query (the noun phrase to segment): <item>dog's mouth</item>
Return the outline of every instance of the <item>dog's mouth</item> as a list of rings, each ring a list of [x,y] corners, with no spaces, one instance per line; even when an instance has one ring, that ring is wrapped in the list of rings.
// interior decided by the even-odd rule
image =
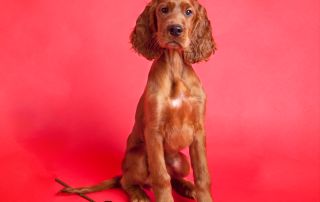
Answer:
[[[170,41],[166,43],[166,48],[173,49],[183,49],[183,47],[179,42],[175,41]]]
[[[185,36],[176,37],[168,36],[167,33],[157,33],[157,38],[158,44],[159,44],[161,48],[168,49],[179,50],[183,50],[186,48],[187,42],[187,38],[186,40]]]

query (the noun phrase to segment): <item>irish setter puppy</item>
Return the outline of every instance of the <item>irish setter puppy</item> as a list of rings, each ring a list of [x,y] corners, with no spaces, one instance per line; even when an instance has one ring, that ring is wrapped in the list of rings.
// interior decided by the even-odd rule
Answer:
[[[128,138],[126,152],[122,167],[122,176],[107,180],[95,186],[79,188],[67,188],[62,191],[73,193],[86,193],[114,187],[123,187],[132,202],[146,202],[150,200],[143,190],[143,186],[151,186],[157,202],[173,202],[172,188],[178,193],[186,197],[194,199],[200,202],[212,202],[212,197],[210,191],[210,177],[206,157],[204,120],[205,112],[206,96],[199,79],[193,69],[191,64],[206,60],[215,52],[215,45],[211,31],[211,26],[206,14],[206,10],[201,6],[197,0],[151,0],[137,20],[136,25],[131,35],[131,40],[134,50],[148,59],[154,61],[149,74],[146,87],[138,105],[135,118],[135,124]],[[189,174],[190,167],[186,156],[179,151],[189,146],[191,163],[195,180],[194,184],[183,179]]]

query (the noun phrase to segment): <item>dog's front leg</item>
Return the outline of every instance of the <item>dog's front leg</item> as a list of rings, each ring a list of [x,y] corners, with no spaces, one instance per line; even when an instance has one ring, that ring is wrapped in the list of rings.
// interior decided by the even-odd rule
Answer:
[[[189,150],[194,174],[194,176],[196,191],[197,196],[196,197],[198,202],[212,202],[212,198],[210,192],[210,187],[211,183],[210,176],[208,169],[206,154],[205,141],[205,132],[202,126],[201,128],[196,131],[195,137],[193,142],[191,145]]]
[[[164,156],[163,141],[163,137],[158,129],[151,128],[147,126],[145,130],[145,138],[147,151],[148,161],[148,167],[150,174],[152,186],[155,196],[157,202],[173,202],[173,199],[171,191],[170,177],[167,171]]]

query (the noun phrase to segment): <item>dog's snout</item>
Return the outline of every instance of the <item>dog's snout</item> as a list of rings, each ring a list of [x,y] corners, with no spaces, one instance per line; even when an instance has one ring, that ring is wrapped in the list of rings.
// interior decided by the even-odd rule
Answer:
[[[175,24],[176,25],[172,25],[168,26],[168,30],[171,35],[177,37],[181,35],[183,31],[183,27],[181,25]]]

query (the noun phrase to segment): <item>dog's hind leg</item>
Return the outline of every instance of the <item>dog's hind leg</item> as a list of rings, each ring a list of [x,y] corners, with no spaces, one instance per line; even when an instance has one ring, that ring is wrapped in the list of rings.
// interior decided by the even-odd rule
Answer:
[[[168,171],[169,171],[171,178],[171,184],[173,189],[179,194],[183,196],[191,199],[195,199],[196,197],[195,187],[194,184],[182,178],[187,177],[190,171],[190,166],[186,156],[181,152],[176,152],[178,153],[167,153],[165,157]]]
[[[130,202],[150,202],[150,200],[146,193],[145,192],[140,185],[136,184],[134,184],[129,180],[125,178],[122,178],[121,181],[121,185],[123,189],[127,194],[130,200]]]
[[[179,194],[185,197],[192,199],[196,199],[196,195],[195,188],[194,184],[189,181],[186,180],[182,178],[173,178],[172,180],[171,178],[171,183],[174,190]]]
[[[145,149],[143,143],[134,147],[130,147],[127,151],[123,162],[122,169],[123,176],[120,182],[123,189],[127,194],[131,202],[149,202],[150,200],[146,193],[144,191],[142,187],[147,183],[148,176],[148,172],[147,159]]]

